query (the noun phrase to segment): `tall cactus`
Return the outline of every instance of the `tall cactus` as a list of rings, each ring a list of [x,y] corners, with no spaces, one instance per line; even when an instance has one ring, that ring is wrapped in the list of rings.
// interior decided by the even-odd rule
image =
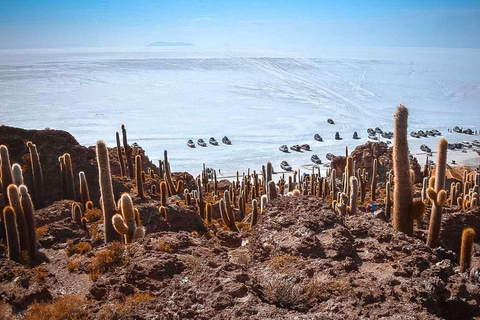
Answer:
[[[269,161],[267,162],[266,171],[266,180],[267,186],[268,184],[272,179],[273,167],[271,162]]]
[[[441,220],[443,208],[443,204],[446,199],[442,202],[439,201],[443,199],[438,198],[440,195],[440,191],[444,190],[445,186],[446,163],[447,159],[448,142],[444,137],[439,141],[438,148],[436,169],[435,184],[435,195],[433,195],[432,191],[427,191],[427,194],[432,195],[432,210],[431,214],[427,240],[427,245],[432,248],[437,246],[439,234],[440,234]],[[446,198],[446,192],[445,195]]]
[[[227,226],[230,230],[235,232],[239,232],[239,231],[235,223],[235,218],[231,204],[229,195],[229,191],[225,191],[224,196],[224,198],[220,199],[219,206],[222,218]]]
[[[470,268],[472,252],[474,240],[476,234],[474,229],[472,228],[465,228],[462,233],[461,249],[460,256],[460,271],[461,273],[465,272]]]
[[[36,145],[29,141],[26,144],[29,150],[32,170],[33,177],[34,183],[33,193],[34,201],[37,207],[43,207],[44,203],[44,185],[43,172],[39,156]]]
[[[6,206],[3,211],[3,218],[5,225],[6,235],[8,250],[8,255],[9,259],[20,263],[22,259],[21,258],[20,248],[19,243],[19,239],[17,229],[15,213],[14,209],[10,206]]]
[[[272,180],[270,180],[267,185],[268,199],[270,201],[271,201],[277,198],[277,191],[275,182]]]
[[[142,159],[141,155],[136,155],[135,160],[135,172],[137,191],[138,195],[141,199],[145,199],[143,184],[142,173]]]
[[[128,143],[127,134],[126,130],[125,125],[122,124],[121,127],[122,133],[122,137],[124,148],[128,170],[129,175],[130,179],[134,179],[134,168],[132,150],[131,146]]]
[[[175,191],[175,186],[172,179],[171,172],[170,163],[169,165],[167,150],[165,150],[164,153],[164,162],[163,160],[164,168],[164,178],[167,184],[169,196],[170,196],[174,195]]]
[[[350,186],[350,181],[351,183],[350,177],[354,176],[354,168],[353,157],[349,156],[348,155],[346,159],[345,176],[345,184],[346,184],[345,188],[347,192],[347,196],[350,196],[351,189]],[[347,151],[346,151],[347,153],[349,152]]]
[[[119,234],[123,235],[125,243],[130,243],[137,239],[143,238],[145,234],[145,230],[142,226],[137,226],[137,222],[135,218],[135,212],[132,199],[127,193],[122,194],[120,201],[121,214],[115,214],[112,218],[112,224],[114,228]]]
[[[411,189],[409,159],[409,153],[407,137],[408,115],[408,109],[403,105],[398,105],[394,118],[394,138],[393,155],[394,177],[393,213],[395,231],[400,231],[410,236],[413,236],[413,215],[412,213],[413,201]]]
[[[116,139],[117,153],[119,164],[120,164],[121,176],[126,176],[126,173],[125,164],[121,147],[120,138],[119,134],[120,133],[116,132]]]
[[[373,162],[372,174],[371,189],[371,195],[372,201],[375,201],[376,199],[377,179],[378,181],[377,168],[378,162],[376,158],[375,158]],[[407,165],[408,163],[408,143],[407,145]],[[408,112],[407,115],[408,117]]]
[[[256,199],[253,199],[252,202],[252,212],[251,219],[250,228],[254,227],[257,223],[258,219],[258,203]]]
[[[5,196],[7,193],[7,189],[9,185],[13,183],[13,179],[11,170],[11,166],[9,154],[8,149],[5,145],[0,145],[0,165],[1,163],[0,171],[0,175],[2,182],[3,189],[2,192]]]
[[[389,220],[391,217],[391,209],[392,211],[391,204],[391,190],[390,192],[391,187],[390,182],[387,182],[386,185],[386,193],[385,206],[385,210],[386,216]]]
[[[83,206],[83,208],[86,208],[86,204],[89,200],[90,202],[90,196],[88,184],[87,182],[85,173],[82,171],[80,172],[79,173],[79,185],[80,199],[81,203]]]
[[[19,187],[19,186],[23,184],[24,180],[21,166],[17,163],[14,163],[12,167],[12,171],[13,183]]]
[[[116,211],[116,205],[115,203],[112,183],[108,151],[104,141],[98,140],[96,148],[98,169],[99,173],[99,181],[101,196],[101,206],[104,218],[105,238],[105,243],[106,243],[121,239],[120,235],[115,230],[112,223],[112,218]]]
[[[28,251],[29,245],[29,236],[26,222],[24,214],[22,209],[18,187],[12,183],[7,189],[7,193],[10,205],[15,212],[15,217],[16,221],[19,240],[20,248],[21,251]]]
[[[28,248],[27,248],[29,256],[31,260],[35,259],[37,254],[36,237],[36,227],[34,213],[35,212],[33,203],[29,194],[26,186],[22,185],[19,189],[20,193],[20,197],[21,205],[26,224],[26,230],[28,234]]]
[[[349,202],[350,211],[350,215],[352,215],[356,214],[357,209],[358,191],[358,181],[356,177],[355,176],[351,176],[349,180],[349,184],[350,188],[349,190],[350,198],[349,196],[350,204]]]
[[[73,168],[70,154],[66,152],[63,156],[63,161],[65,178],[66,186],[66,195],[67,199],[74,200],[76,199],[74,181]]]

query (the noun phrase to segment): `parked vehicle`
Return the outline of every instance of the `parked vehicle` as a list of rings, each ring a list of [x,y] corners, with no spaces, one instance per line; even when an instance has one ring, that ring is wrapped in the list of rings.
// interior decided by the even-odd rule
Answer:
[[[301,152],[301,147],[298,145],[294,145],[289,148],[294,151]]]
[[[425,152],[430,153],[431,151],[431,149],[427,146],[428,145],[422,144],[420,147],[421,150]]]
[[[322,162],[320,158],[315,154],[311,156],[311,161],[316,164],[322,164]]]
[[[342,139],[339,134],[339,132],[336,132],[335,136],[335,140],[342,140]]]
[[[323,142],[323,138],[318,134],[315,134],[314,137],[315,140],[321,142]]]
[[[409,134],[413,137],[416,138],[420,138],[420,136],[417,132],[413,131]]]
[[[213,145],[218,146],[218,142],[216,141],[214,137],[212,137],[209,139],[209,143]]]
[[[207,146],[205,141],[202,139],[198,139],[197,142],[198,145],[204,147],[206,147]]]
[[[375,134],[375,130],[371,129],[373,128],[368,128],[367,131],[368,134]]]
[[[361,138],[359,137],[357,131],[356,130],[353,135],[353,139],[357,140]]]
[[[417,132],[419,136],[423,137],[427,137],[427,134],[422,130],[420,130]]]
[[[289,165],[287,161],[282,161],[280,164],[280,166],[283,170],[288,171],[292,171],[292,167]]]
[[[334,124],[334,121],[330,118],[326,120],[328,121],[327,122],[330,124]]]
[[[472,148],[472,144],[467,141],[462,141],[462,145],[467,148]]]
[[[187,141],[187,145],[191,148],[195,148],[196,147],[194,141],[193,143],[193,139],[192,141],[191,139]]]
[[[222,139],[222,142],[225,144],[230,145],[232,144],[228,137],[226,136],[225,135]]]
[[[381,129],[378,127],[375,128],[375,133],[381,134],[383,132],[382,129]]]
[[[368,137],[369,139],[374,140],[378,140],[378,136],[374,134],[372,135],[373,134],[369,134]]]
[[[279,147],[279,150],[286,153],[290,152],[288,151],[288,147],[287,145],[283,145]]]
[[[307,144],[304,144],[300,145],[300,148],[303,150],[307,151],[311,151],[310,146]]]
[[[334,156],[332,153],[327,153],[326,156],[327,160],[331,161]]]

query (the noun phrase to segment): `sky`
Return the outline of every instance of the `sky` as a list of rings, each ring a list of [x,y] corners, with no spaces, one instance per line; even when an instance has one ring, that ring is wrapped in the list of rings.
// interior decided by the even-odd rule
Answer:
[[[322,0],[311,1],[307,0],[278,1],[268,0],[250,1],[224,0],[220,1],[148,0],[127,1],[123,0],[86,0],[80,1],[58,0],[0,0],[0,48],[122,47],[142,47],[154,41],[179,42],[189,42],[199,47],[248,49],[257,48],[261,49],[286,47],[297,48],[358,46],[375,47],[435,47],[480,48],[480,0],[448,1],[415,0],[395,1],[382,0],[360,1]]]

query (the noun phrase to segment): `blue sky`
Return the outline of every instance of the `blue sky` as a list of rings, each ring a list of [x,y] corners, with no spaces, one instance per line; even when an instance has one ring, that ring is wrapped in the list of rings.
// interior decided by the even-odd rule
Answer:
[[[285,47],[294,48],[306,48],[326,46],[443,47],[480,47],[480,1],[432,1],[428,0],[412,1],[331,1],[325,0],[309,1],[305,0],[289,1],[237,1],[233,0],[213,1],[201,1],[165,0],[161,1],[87,0],[79,1],[59,0],[0,0],[0,48],[98,47],[139,47],[155,41],[178,41],[191,42],[200,47],[263,48]]]

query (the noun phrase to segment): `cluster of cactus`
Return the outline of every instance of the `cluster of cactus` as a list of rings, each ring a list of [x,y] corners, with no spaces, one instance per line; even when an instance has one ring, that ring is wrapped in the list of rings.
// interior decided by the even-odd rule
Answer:
[[[139,211],[134,207],[132,199],[128,193],[123,193],[120,199],[117,210],[118,213],[114,214],[111,220],[111,222],[115,230],[118,234],[122,235],[125,243],[130,243],[145,236],[145,230],[143,226],[141,226],[140,217]]]
[[[69,153],[65,153],[65,154],[59,157],[60,170],[61,176],[63,194],[65,199],[76,200],[76,195],[75,191],[73,167],[71,157]]]
[[[475,175],[471,174],[467,175],[465,170],[463,180],[463,191],[464,192],[460,193],[461,188],[459,183],[451,187],[451,193],[450,198],[451,203],[460,205],[464,212],[468,210],[475,209],[479,204],[480,199],[479,196],[479,187],[480,173],[476,172]],[[456,197],[456,200],[453,199]]]

